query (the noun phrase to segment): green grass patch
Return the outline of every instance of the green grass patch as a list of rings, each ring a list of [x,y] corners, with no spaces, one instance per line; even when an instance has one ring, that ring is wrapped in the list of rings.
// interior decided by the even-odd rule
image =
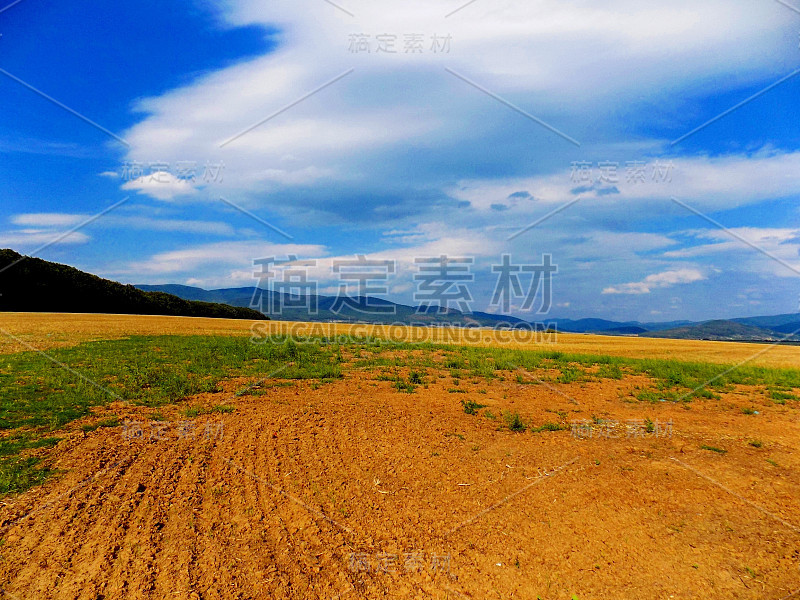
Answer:
[[[43,483],[52,472],[48,467],[39,467],[41,459],[33,457],[21,457],[15,456],[0,459],[0,495],[21,493],[36,485]]]
[[[127,339],[84,343],[73,347],[49,350],[47,355],[70,368],[64,368],[35,351],[0,356],[0,433],[9,432],[0,441],[0,494],[17,493],[44,480],[52,471],[40,465],[40,457],[25,456],[27,450],[49,446],[59,439],[50,435],[76,420],[90,416],[93,408],[119,400],[145,406],[159,406],[174,403],[199,393],[219,391],[218,384],[224,379],[241,376],[274,379],[312,379],[327,381],[340,377],[339,350],[318,343],[300,344],[286,338],[274,340],[267,344],[253,344],[247,337],[195,336],[134,336]],[[82,427],[85,432],[120,425],[117,419],[108,418]],[[229,413],[233,408],[219,405],[207,412]]]
[[[785,401],[789,400],[796,401],[799,399],[795,394],[781,390],[771,389],[769,392],[769,397],[773,400],[778,401],[778,403],[785,404]]]
[[[201,415],[212,414],[227,414],[236,411],[235,407],[224,405],[216,405],[210,408],[198,407],[190,407],[185,410],[184,411],[183,415],[189,418],[194,418]]]
[[[587,379],[584,370],[571,366],[563,367],[560,373],[556,379],[556,382],[566,384],[584,381]]]
[[[400,392],[411,394],[415,393],[416,389],[416,385],[410,381],[407,381],[400,377],[398,377],[394,383],[394,387]]]
[[[463,407],[465,413],[471,415],[477,415],[479,410],[486,407],[486,405],[480,404],[474,401],[471,400],[467,401],[462,401],[461,403]]]
[[[699,447],[703,450],[705,450],[713,452],[720,454],[726,454],[727,450],[712,446],[708,445],[703,445]]]
[[[537,427],[531,427],[530,430],[535,433],[548,432],[554,432],[568,429],[566,425],[555,423],[549,422]]]

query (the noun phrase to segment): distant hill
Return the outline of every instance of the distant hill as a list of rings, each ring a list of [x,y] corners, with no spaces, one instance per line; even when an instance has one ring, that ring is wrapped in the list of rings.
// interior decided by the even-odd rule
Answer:
[[[788,335],[789,334],[797,334],[800,330],[800,320],[795,322],[787,323],[788,324],[772,327],[771,329],[776,332]],[[797,318],[797,316],[794,317]]]
[[[777,341],[784,338],[784,335],[766,328],[743,324],[732,320],[715,320],[708,322],[655,332],[644,333],[644,337],[661,338],[710,340],[735,341]]]
[[[0,250],[0,311],[127,314],[158,315],[260,320],[267,318],[257,311],[223,304],[191,301],[163,292],[146,292],[129,285],[125,285],[98,277],[68,266],[20,255],[12,250]]]
[[[594,318],[586,318],[578,320],[562,319],[555,320],[560,331],[576,333],[591,333],[607,331],[621,327],[638,326],[639,322],[620,322]]]
[[[731,320],[738,323],[777,330],[780,327],[800,322],[800,314],[795,313],[791,314],[786,314],[771,316],[761,316],[742,318],[736,318]],[[795,331],[793,329],[788,332]]]
[[[311,295],[303,298],[303,308],[286,308],[292,304],[287,296],[253,287],[210,290],[180,285],[137,285],[140,290],[149,291],[170,292],[183,298],[225,303],[240,307],[251,307],[254,299],[261,302],[261,307],[272,319],[292,321],[337,321],[359,323],[401,323],[413,325],[447,325],[493,327],[533,327],[526,321],[515,317],[478,312],[466,314],[454,309],[440,310],[437,306],[426,309],[399,304],[377,298],[358,297],[351,299],[355,307],[343,307],[338,313],[333,311],[337,297]],[[386,313],[370,312],[370,307],[379,306],[389,309]],[[282,306],[280,313],[271,312],[270,306]],[[305,309],[308,305],[317,307],[315,314]],[[283,296],[283,301],[279,302],[277,296]]]
[[[437,310],[422,311],[415,307],[398,304],[376,298],[354,298],[358,306],[381,305],[394,308],[394,314],[371,314],[347,307],[338,314],[332,311],[336,298],[328,296],[312,296],[310,302],[317,305],[317,314],[311,314],[304,308],[283,308],[280,315],[268,312],[273,298],[272,292],[251,287],[210,290],[181,285],[138,285],[139,290],[167,292],[189,300],[224,303],[240,307],[250,307],[255,294],[261,298],[262,306],[271,318],[279,320],[306,321],[337,321],[371,323],[404,323],[414,325],[450,325],[496,327],[533,327],[532,323],[513,317],[479,312],[464,314],[456,310],[441,312]],[[545,327],[554,325],[559,332],[617,336],[622,335],[661,338],[725,340],[730,341],[777,341],[800,329],[800,313],[713,321],[699,323],[686,320],[663,322],[614,321],[596,318],[572,319],[542,318]]]
[[[637,321],[629,321],[623,322],[594,318],[585,318],[580,320],[564,319],[552,319],[547,322],[557,323],[559,331],[574,333],[585,333],[618,335],[622,329],[635,328],[640,329],[644,332],[671,329],[685,325],[696,324],[686,320],[660,323],[641,323]],[[624,332],[627,334],[637,333],[633,330]]]
[[[607,335],[639,335],[647,333],[647,329],[637,326],[623,326],[597,332],[598,334]]]

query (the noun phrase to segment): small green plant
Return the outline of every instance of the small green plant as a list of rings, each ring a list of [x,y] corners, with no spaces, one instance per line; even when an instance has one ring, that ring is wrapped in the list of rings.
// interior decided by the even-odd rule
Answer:
[[[423,382],[423,378],[421,374],[416,371],[412,371],[410,374],[409,378],[409,382],[412,384],[417,385],[421,385]]]
[[[642,390],[634,394],[636,398],[641,401],[654,403],[660,401],[660,394],[654,391],[650,390]]]
[[[720,454],[726,454],[727,450],[712,446],[707,445],[703,445],[699,448],[706,450],[714,452]]]
[[[549,422],[540,426],[531,428],[531,431],[535,433],[560,431],[568,428],[564,425]]]
[[[521,433],[527,430],[528,426],[517,412],[512,413],[506,412],[503,416],[505,422],[509,430],[517,433]]]
[[[754,409],[749,407],[745,407],[742,409],[742,413],[746,415],[754,415],[759,413]]]
[[[649,433],[653,433],[655,430],[655,425],[653,421],[649,418],[647,418],[644,422],[644,427],[646,432]]]
[[[762,448],[763,444],[760,440],[751,440],[749,443],[749,445],[755,448]]]
[[[461,403],[463,407],[465,413],[469,415],[478,415],[478,410],[486,407],[486,405],[483,405],[471,400],[465,401],[462,400]]]
[[[395,388],[399,391],[405,393],[411,394],[415,392],[416,386],[412,383],[404,380],[398,377],[395,383]]]

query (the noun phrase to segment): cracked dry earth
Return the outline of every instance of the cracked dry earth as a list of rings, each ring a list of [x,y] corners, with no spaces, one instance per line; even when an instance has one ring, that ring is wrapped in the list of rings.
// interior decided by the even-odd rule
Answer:
[[[50,454],[60,475],[20,496],[7,498],[0,509],[0,598],[41,599],[460,598],[580,599],[647,598],[670,599],[725,598],[783,600],[800,587],[799,425],[797,409],[770,404],[755,390],[740,389],[717,400],[697,400],[686,406],[632,402],[628,395],[638,378],[564,385],[521,385],[511,378],[461,382],[462,393],[454,393],[446,371],[428,373],[425,384],[409,394],[378,378],[378,370],[349,370],[335,383],[275,382],[230,401],[248,380],[227,381],[224,393],[205,395],[160,411],[165,422],[153,436],[148,408],[114,406],[120,418],[144,423],[140,438],[129,427],[99,429],[84,436],[78,428]],[[619,431],[577,440],[568,423],[597,416],[620,421],[649,418],[660,423],[672,422],[672,435],[630,435]],[[529,423],[562,422],[567,430],[515,433],[490,416],[465,414],[460,400],[482,402],[496,416],[504,410],[518,411]],[[190,420],[182,415],[187,405],[206,406],[235,404],[235,413],[204,415]],[[743,415],[740,406],[758,404],[759,415]],[[725,454],[700,449],[704,445],[724,448]],[[761,449],[748,444],[753,437],[763,441]]]

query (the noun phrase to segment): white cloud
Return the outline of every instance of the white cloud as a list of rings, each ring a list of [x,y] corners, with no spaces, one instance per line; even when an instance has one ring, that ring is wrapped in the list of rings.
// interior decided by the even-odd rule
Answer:
[[[599,185],[585,185],[569,164],[562,170],[547,176],[501,180],[479,180],[463,181],[450,190],[450,195],[458,200],[469,201],[474,209],[486,212],[497,202],[504,202],[513,214],[541,212],[541,204],[562,203],[581,198],[578,208],[596,201],[604,204],[668,202],[674,197],[702,210],[727,209],[767,200],[800,195],[800,152],[784,153],[764,151],[753,155],[736,154],[717,157],[694,157],[643,161],[635,156],[641,162],[646,162],[644,182],[629,181],[627,161],[621,157],[616,168],[616,182]],[[534,199],[515,199],[509,197],[522,191],[529,193]],[[592,163],[592,179],[595,183],[599,176],[598,163]],[[666,181],[653,176],[657,170]]]
[[[32,247],[51,243],[58,239],[52,246],[65,245],[71,245],[84,244],[90,240],[89,236],[80,232],[73,232],[59,240],[59,237],[67,232],[57,232],[42,230],[20,230],[18,231],[4,232],[0,233],[0,247],[9,248],[22,248],[27,249]]]
[[[730,269],[743,270],[759,273],[770,273],[779,277],[797,277],[800,272],[800,229],[784,228],[767,228],[739,227],[726,230],[713,229],[683,232],[699,240],[710,240],[711,242],[665,253],[665,258],[684,258],[713,257],[718,260],[725,259],[730,261]]]
[[[74,226],[88,219],[89,215],[58,213],[31,213],[15,215],[10,219],[12,223],[19,226],[40,227],[67,227]]]
[[[169,201],[181,196],[193,195],[197,193],[195,186],[187,179],[181,179],[168,172],[158,172],[157,174],[144,176],[127,182],[122,185],[120,189],[127,190],[135,190],[140,194],[144,194],[160,200]]]
[[[222,277],[228,277],[232,272],[241,273],[242,266],[252,266],[254,260],[273,256],[281,258],[289,255],[308,256],[320,256],[325,254],[326,250],[322,245],[276,244],[254,241],[238,241],[207,244],[190,248],[159,253],[146,260],[129,263],[123,273],[141,274],[147,276],[197,273],[208,272],[207,277],[194,277],[195,282],[204,281]]]
[[[702,272],[697,269],[677,269],[663,272],[647,276],[643,281],[623,284],[606,288],[601,292],[606,295],[611,294],[627,294],[634,295],[649,294],[654,289],[659,289],[672,287],[676,285],[692,283],[706,279]]]
[[[232,236],[237,232],[231,225],[222,222],[178,219],[113,213],[105,215],[90,226],[99,227],[104,229],[117,228],[192,233],[223,236]],[[59,213],[32,213],[12,216],[11,221],[14,225],[44,228],[68,227],[77,225],[89,219],[89,215]],[[53,231],[49,234],[56,238],[58,231]]]
[[[355,19],[317,0],[266,3],[261,0],[231,0],[222,5],[221,16],[226,25],[280,27],[277,51],[203,76],[191,84],[137,104],[144,118],[124,135],[133,144],[128,158],[171,161],[223,159],[227,165],[225,192],[253,192],[263,206],[285,202],[269,193],[289,187],[329,185],[332,180],[350,183],[376,182],[388,189],[408,189],[440,179],[440,170],[430,170],[428,157],[444,160],[455,152],[480,152],[482,137],[502,132],[511,143],[497,142],[495,150],[514,159],[524,136],[538,141],[537,156],[544,158],[573,149],[570,145],[444,71],[453,68],[577,137],[596,136],[615,129],[619,138],[622,117],[599,123],[585,115],[630,111],[646,105],[649,118],[686,120],[687,131],[698,124],[680,98],[693,98],[778,76],[796,33],[781,5],[743,0],[680,0],[654,5],[632,0],[549,2],[503,0],[475,3],[447,19],[454,2],[411,0],[401,3],[352,0],[347,4]],[[397,34],[397,55],[348,53],[350,34]],[[450,54],[434,54],[427,49],[433,34],[453,36]],[[321,212],[339,210],[340,197],[333,193],[309,199]],[[405,53],[404,35],[413,32],[425,34],[425,52]],[[563,180],[544,187],[541,197],[563,196]],[[354,72],[296,104],[299,99],[351,68]],[[220,143],[273,115],[268,121],[221,149]],[[171,196],[159,186],[143,185],[134,188],[157,197]],[[733,171],[728,189],[737,190]],[[765,187],[778,186],[763,176]],[[701,191],[703,179],[692,182]]]

